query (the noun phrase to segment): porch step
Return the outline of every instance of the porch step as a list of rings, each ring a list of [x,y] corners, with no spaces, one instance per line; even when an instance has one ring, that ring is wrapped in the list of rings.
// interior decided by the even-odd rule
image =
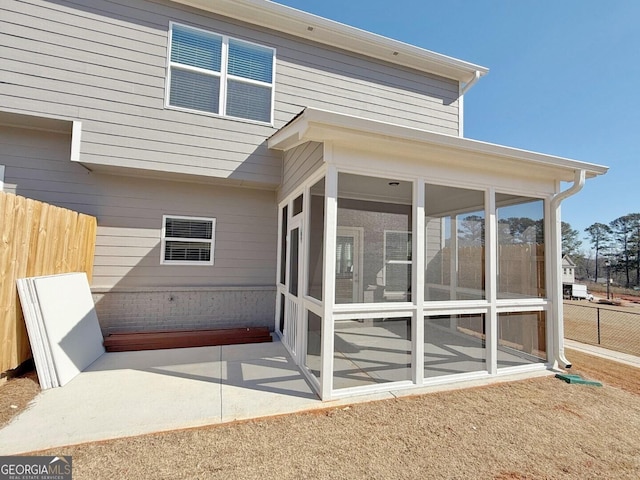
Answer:
[[[112,333],[104,338],[104,345],[107,352],[116,352],[163,349],[242,344],[271,342],[272,340],[268,327],[253,327],[250,328],[216,329],[206,330],[185,330],[132,332]]]

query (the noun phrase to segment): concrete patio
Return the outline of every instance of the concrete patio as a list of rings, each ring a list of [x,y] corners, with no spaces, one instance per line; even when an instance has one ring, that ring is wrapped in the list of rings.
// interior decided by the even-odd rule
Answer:
[[[209,425],[351,404],[355,403],[487,384],[549,374],[547,370],[430,387],[371,394],[325,402],[321,402],[277,338],[273,343],[116,353],[107,353],[64,387],[47,390],[38,395],[31,406],[0,431],[0,455],[24,453],[60,446],[170,430]]]

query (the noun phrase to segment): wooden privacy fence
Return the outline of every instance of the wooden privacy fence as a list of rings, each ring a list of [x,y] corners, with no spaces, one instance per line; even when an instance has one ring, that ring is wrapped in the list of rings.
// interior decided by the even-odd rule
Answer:
[[[498,287],[500,292],[522,294],[534,297],[545,297],[545,246],[541,244],[505,244],[498,247]],[[458,248],[458,287],[473,289],[485,288],[485,248],[479,246]],[[433,258],[437,265],[429,265],[431,278],[427,277],[427,281],[438,282],[443,285],[450,285],[451,270],[449,266],[451,261],[451,248],[445,246],[440,252],[440,257]]]
[[[31,357],[31,351],[16,287],[16,278],[74,272],[86,272],[90,281],[92,274],[97,225],[97,218],[12,194],[0,192],[0,373],[15,368]]]

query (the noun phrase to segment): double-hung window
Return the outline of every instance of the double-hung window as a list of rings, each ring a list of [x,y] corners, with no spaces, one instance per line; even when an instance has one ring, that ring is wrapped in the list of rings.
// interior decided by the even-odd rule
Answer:
[[[391,298],[395,296],[399,299],[410,301],[412,258],[412,232],[384,230],[384,272],[385,294]]]
[[[213,265],[214,261],[215,227],[216,220],[212,218],[188,217],[171,216],[165,215],[163,219],[161,249],[161,264],[204,265]]]
[[[272,123],[274,94],[274,72],[275,50],[272,48],[191,27],[172,23],[170,27],[169,70],[167,106],[268,123]]]

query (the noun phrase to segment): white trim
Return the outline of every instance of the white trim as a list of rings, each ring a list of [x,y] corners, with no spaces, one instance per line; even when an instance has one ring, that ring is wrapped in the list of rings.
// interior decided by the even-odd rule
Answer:
[[[426,181],[423,177],[414,180],[413,186],[412,213],[412,262],[412,292],[411,299],[415,306],[415,313],[412,319],[412,377],[415,384],[422,384],[424,380],[424,349],[425,343],[424,312],[426,256],[425,197]]]
[[[331,399],[336,399],[360,395],[379,393],[390,392],[398,390],[406,390],[414,388],[421,387],[421,385],[416,385],[410,380],[403,380],[405,381],[376,383],[371,385],[349,387],[332,390],[331,395]]]
[[[462,84],[459,84],[458,111],[458,137],[464,137],[464,95],[462,87]]]
[[[522,305],[518,306],[504,305],[497,305],[496,309],[498,314],[507,313],[524,313],[533,312],[548,311],[549,305],[532,305]]]
[[[213,266],[214,262],[215,240],[216,218],[175,215],[168,215],[164,214],[162,218],[161,237],[161,248],[160,265],[167,265],[200,266]],[[210,257],[209,261],[205,261],[165,260],[165,250],[167,241],[202,243],[210,243]],[[172,237],[166,237],[166,219],[189,220],[211,222],[212,234],[212,239]]]
[[[80,161],[81,140],[82,132],[82,122],[75,120],[72,122],[72,126],[71,147],[70,160],[78,162]]]
[[[325,243],[323,273],[323,301],[324,309],[322,319],[321,359],[322,364],[320,381],[321,389],[320,394],[322,401],[332,399],[333,381],[334,333],[335,277],[337,219],[338,177],[337,169],[333,166],[329,166],[326,171],[325,178]],[[325,144],[324,151],[324,157],[332,157],[332,146]]]
[[[4,187],[5,169],[5,165],[1,165],[0,163],[0,192],[4,191]]]
[[[413,317],[416,309],[412,306],[409,306],[404,310],[400,308],[388,311],[380,310],[372,310],[359,313],[347,312],[340,313],[334,311],[334,320],[336,323],[341,321],[358,320],[368,319],[387,318],[385,319],[398,318]]]
[[[165,80],[164,108],[168,109],[200,114],[256,124],[274,126],[275,97],[275,83],[276,49],[272,47],[253,42],[178,22],[170,21],[169,25]],[[174,69],[178,69],[197,73],[219,79],[219,112],[213,112],[172,105],[170,103],[171,74]],[[171,57],[173,30],[174,26],[180,27],[201,32],[221,39],[221,49],[220,72],[192,66],[172,61]],[[227,88],[229,80],[264,87],[270,89],[270,117],[268,121],[232,116],[227,114]],[[229,40],[255,46],[272,52],[272,72],[271,82],[263,82],[228,74]]]

